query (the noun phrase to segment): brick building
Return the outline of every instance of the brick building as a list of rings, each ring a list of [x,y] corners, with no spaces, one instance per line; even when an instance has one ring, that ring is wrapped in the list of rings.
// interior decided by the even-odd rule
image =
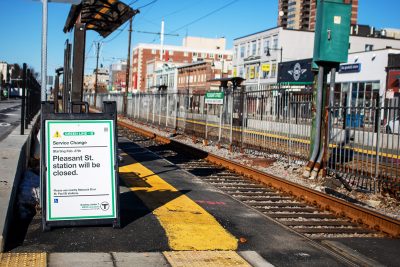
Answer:
[[[219,90],[220,82],[208,82],[211,80],[231,76],[232,70],[231,62],[219,61],[218,62],[212,61],[203,61],[177,67],[178,76],[178,81],[177,86],[178,92],[187,92],[195,94],[202,93],[211,90]]]
[[[144,92],[149,90],[149,77],[148,73],[152,67],[154,72],[158,67],[150,66],[147,64],[158,59],[162,62],[174,64],[181,63],[189,64],[191,63],[204,61],[213,62],[221,61],[228,62],[232,61],[232,50],[225,50],[226,43],[224,38],[211,39],[203,38],[188,37],[183,39],[183,46],[178,46],[166,45],[162,46],[159,44],[138,44],[138,46],[133,49],[131,72],[131,78],[129,88],[132,90],[139,90]],[[163,50],[162,57],[160,55]]]

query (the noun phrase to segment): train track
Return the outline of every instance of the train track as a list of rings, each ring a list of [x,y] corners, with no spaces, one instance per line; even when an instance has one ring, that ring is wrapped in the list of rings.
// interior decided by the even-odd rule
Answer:
[[[118,123],[123,127],[120,132],[140,145],[148,148],[159,155],[216,187],[237,200],[301,234],[313,239],[335,238],[342,237],[374,237],[393,236],[398,237],[400,233],[400,222],[391,218],[364,208],[273,176],[250,168],[198,149],[175,141],[123,122]]]

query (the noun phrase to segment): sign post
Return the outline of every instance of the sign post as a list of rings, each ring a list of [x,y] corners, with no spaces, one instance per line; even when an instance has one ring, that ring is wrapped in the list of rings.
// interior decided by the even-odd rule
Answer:
[[[42,190],[42,211],[43,230],[48,230],[53,226],[76,225],[111,224],[115,227],[119,227],[119,194],[117,174],[116,145],[116,114],[112,108],[102,113],[53,114],[45,112],[52,108],[52,103],[43,103],[42,108],[42,129],[43,141],[42,152],[44,156],[42,162],[43,170],[41,174]]]

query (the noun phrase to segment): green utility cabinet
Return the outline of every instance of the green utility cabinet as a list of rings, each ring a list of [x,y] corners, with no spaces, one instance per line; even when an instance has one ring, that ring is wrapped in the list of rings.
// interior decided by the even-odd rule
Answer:
[[[345,63],[348,59],[349,39],[350,31],[351,11],[352,5],[343,3],[343,0],[317,0],[317,14],[314,45],[314,53],[313,60],[319,65],[326,63]]]

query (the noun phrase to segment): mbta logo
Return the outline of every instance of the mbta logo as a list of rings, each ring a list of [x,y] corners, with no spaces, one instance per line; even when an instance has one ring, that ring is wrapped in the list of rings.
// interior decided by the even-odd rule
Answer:
[[[106,211],[109,209],[110,205],[108,202],[105,201],[101,203],[100,206],[101,210]]]

